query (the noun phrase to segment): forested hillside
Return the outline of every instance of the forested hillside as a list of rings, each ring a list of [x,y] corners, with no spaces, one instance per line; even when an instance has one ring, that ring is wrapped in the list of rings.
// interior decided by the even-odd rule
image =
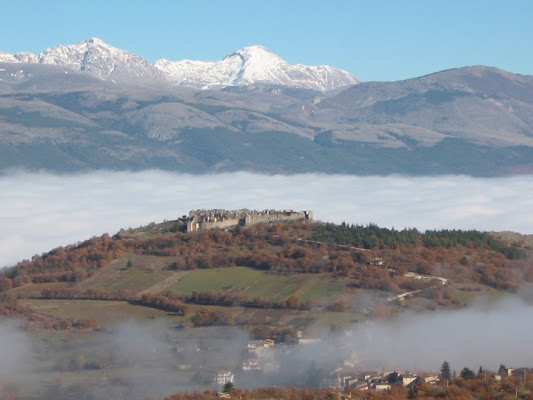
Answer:
[[[67,282],[71,284],[71,292],[85,288],[84,282],[117,260],[127,258],[126,267],[132,269],[135,256],[153,256],[164,260],[166,270],[175,272],[240,266],[273,273],[291,274],[306,273],[318,274],[329,273],[339,277],[349,278],[354,287],[395,292],[416,287],[421,283],[406,280],[404,276],[406,272],[428,275],[437,275],[457,283],[481,283],[497,289],[517,290],[523,282],[530,282],[533,278],[533,265],[528,258],[529,246],[518,243],[506,243],[485,232],[452,230],[419,232],[415,229],[394,230],[375,226],[339,225],[305,222],[262,224],[253,227],[193,233],[182,232],[183,228],[177,221],[131,230],[123,230],[113,236],[106,234],[75,245],[63,247],[18,263],[14,268],[3,272],[2,283],[4,290],[23,286],[30,283]],[[108,288],[115,298],[119,291]]]

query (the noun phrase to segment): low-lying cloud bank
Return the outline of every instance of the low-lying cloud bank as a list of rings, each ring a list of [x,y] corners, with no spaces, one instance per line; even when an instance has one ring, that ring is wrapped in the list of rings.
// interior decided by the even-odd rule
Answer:
[[[0,176],[0,266],[12,265],[18,261],[49,250],[105,233],[113,234],[120,229],[173,219],[187,213],[190,209],[207,208],[291,209],[300,210],[309,209],[314,211],[316,220],[339,223],[343,222],[365,224],[372,222],[382,226],[398,228],[415,227],[421,230],[447,228],[503,231],[510,230],[528,234],[533,231],[533,188],[531,176],[485,179],[460,176],[428,177],[366,177],[339,175],[308,174],[285,176],[272,176],[244,173],[238,173],[195,176],[157,171],[134,172],[99,172],[71,175],[16,172]]]
[[[531,367],[530,339],[527,333],[533,328],[533,322],[530,318],[533,306],[518,298],[508,296],[496,302],[480,298],[478,304],[461,310],[430,313],[404,313],[390,320],[374,320],[357,324],[335,335],[329,334],[325,340],[313,345],[298,345],[286,360],[289,365],[288,371],[298,371],[302,369],[297,366],[307,366],[313,363],[320,366],[339,367],[346,361],[354,362],[357,368],[391,372],[395,370],[407,371],[438,370],[444,361],[448,361],[457,374],[465,367],[478,371],[480,364],[485,370],[497,371],[501,364],[511,367]]]
[[[445,359],[458,374],[465,366],[476,371],[480,365],[486,370],[497,371],[501,363],[509,367],[531,367],[530,338],[528,334],[533,327],[531,316],[532,305],[516,297],[507,296],[499,301],[480,300],[478,304],[461,310],[430,313],[406,313],[390,320],[375,320],[356,324],[342,331],[331,331],[327,323],[309,330],[305,333],[321,341],[314,344],[303,344],[260,352],[259,356],[264,364],[278,365],[279,369],[265,375],[253,374],[253,379],[248,380],[239,368],[247,345],[248,332],[238,327],[210,328],[197,336],[175,329],[163,320],[139,321],[123,321],[95,335],[58,348],[58,344],[39,341],[9,324],[0,327],[0,372],[2,377],[17,381],[22,385],[29,383],[42,369],[36,369],[31,357],[55,353],[56,365],[71,365],[74,359],[76,365],[67,369],[85,368],[83,364],[101,361],[112,364],[109,381],[96,383],[88,378],[87,384],[77,389],[78,398],[89,395],[97,399],[162,398],[180,390],[189,389],[196,383],[187,369],[208,377],[207,382],[197,383],[205,388],[213,388],[212,376],[217,369],[232,370],[237,373],[237,387],[285,386],[289,387],[315,385],[319,383],[313,369],[322,371],[321,377],[350,361],[359,369],[373,369],[384,372],[397,370],[406,371],[438,370]],[[60,376],[63,370],[51,369],[45,373]],[[181,354],[174,350],[176,344],[182,345]]]
[[[31,354],[32,344],[28,335],[24,332],[19,330],[15,321],[10,321],[3,318],[0,325],[0,379],[5,380],[16,378],[26,370],[31,363]],[[0,389],[3,382],[0,381]]]
[[[403,314],[395,320],[370,322],[350,332],[344,339],[344,343],[349,343],[357,356],[360,363],[367,366],[386,369],[403,368],[415,370],[426,369],[438,369],[444,360],[448,361],[457,372],[466,367],[476,370],[481,365],[486,369],[496,371],[501,363],[510,366],[531,366],[530,340],[527,334],[533,327],[533,322],[530,317],[533,307],[517,298],[507,297],[493,304],[487,303],[487,299],[480,300],[478,305],[460,310],[426,314]]]

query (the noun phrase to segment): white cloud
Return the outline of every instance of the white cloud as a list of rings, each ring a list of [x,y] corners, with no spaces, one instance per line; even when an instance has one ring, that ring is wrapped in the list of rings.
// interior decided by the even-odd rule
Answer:
[[[373,222],[379,225],[398,228],[415,227],[419,229],[448,228],[490,230],[510,230],[532,234],[533,226],[533,187],[530,176],[484,179],[461,176],[429,177],[368,177],[312,174],[283,176],[274,176],[240,173],[197,176],[156,171],[134,172],[99,172],[71,175],[17,172],[0,176],[0,265],[11,265],[20,260],[50,250],[55,247],[74,243],[106,232],[112,234],[123,228],[174,219],[196,208],[305,209],[313,210],[318,220],[338,223],[343,221],[362,224]]]

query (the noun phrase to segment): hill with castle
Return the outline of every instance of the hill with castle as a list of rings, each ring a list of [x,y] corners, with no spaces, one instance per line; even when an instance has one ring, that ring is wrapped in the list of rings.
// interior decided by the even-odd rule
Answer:
[[[312,211],[276,210],[194,210],[181,218],[95,237],[20,262],[0,274],[0,314],[16,319],[25,332],[31,332],[29,351],[33,361],[24,374],[15,375],[14,382],[42,382],[38,385],[25,386],[30,399],[38,396],[43,387],[69,393],[70,398],[130,388],[124,377],[134,376],[147,385],[136,388],[141,395],[152,396],[148,382],[158,382],[158,388],[169,395],[185,388],[190,391],[220,388],[214,379],[235,379],[239,386],[306,384],[313,369],[307,363],[303,369],[294,369],[292,362],[302,347],[320,343],[331,335],[366,322],[391,320],[407,312],[432,313],[461,309],[481,298],[519,292],[533,274],[531,237],[472,231],[418,231],[414,229],[395,230],[371,225],[331,224],[313,220]],[[339,343],[327,356],[321,356],[320,368],[337,370],[340,362],[356,380],[356,370],[367,366],[349,350]],[[315,372],[317,383],[338,384],[337,377]],[[442,266],[435,274],[435,261]]]

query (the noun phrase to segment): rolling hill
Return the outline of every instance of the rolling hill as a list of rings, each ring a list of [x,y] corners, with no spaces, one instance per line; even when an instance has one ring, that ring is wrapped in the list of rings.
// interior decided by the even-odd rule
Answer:
[[[315,316],[319,318],[325,310],[354,313],[361,318],[376,316],[377,307],[392,314],[411,307],[424,309],[457,308],[479,290],[515,292],[533,276],[533,265],[529,259],[531,241],[527,236],[485,233],[474,231],[428,231],[423,233],[413,229],[399,231],[370,226],[333,225],[306,221],[258,225],[226,231],[219,230],[185,233],[181,219],[134,229],[122,230],[112,237],[106,234],[20,262],[14,267],[3,271],[3,290],[20,298],[37,299],[37,304],[46,299],[119,300],[156,308],[175,310],[183,324],[190,320],[189,305],[236,307],[241,310],[233,323],[247,324],[265,310],[292,310],[305,312],[307,316],[295,328],[304,328]],[[359,303],[361,297],[373,298],[371,307],[368,301]]]

